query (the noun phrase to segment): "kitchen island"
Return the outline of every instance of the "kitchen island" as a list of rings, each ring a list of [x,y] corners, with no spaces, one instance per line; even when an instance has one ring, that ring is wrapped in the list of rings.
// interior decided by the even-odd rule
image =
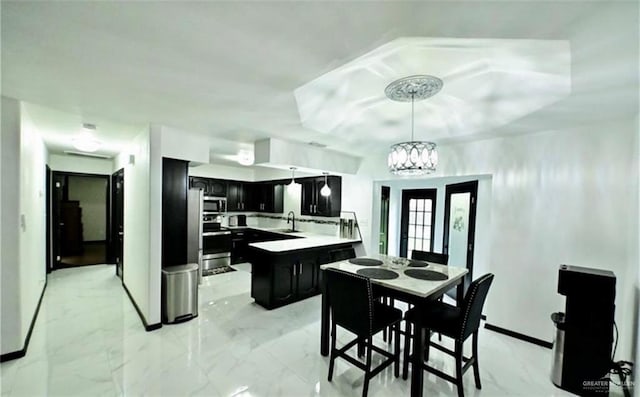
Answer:
[[[273,241],[258,242],[247,244],[247,259],[252,265],[252,278],[251,295],[257,303],[269,310],[316,295],[320,293],[321,277],[320,265],[331,262],[329,254],[331,250],[351,247],[362,242],[358,240],[350,239],[299,232],[300,233],[286,233],[290,238]]]

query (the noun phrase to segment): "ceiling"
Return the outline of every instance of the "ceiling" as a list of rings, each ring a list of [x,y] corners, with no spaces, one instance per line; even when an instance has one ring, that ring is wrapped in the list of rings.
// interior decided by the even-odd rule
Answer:
[[[155,123],[197,133],[213,141],[231,142],[229,152],[259,139],[273,137],[300,142],[318,142],[330,148],[363,156],[387,151],[389,141],[407,139],[406,112],[398,112],[398,118],[375,126],[356,116],[340,134],[324,134],[301,120],[294,92],[300,87],[385,44],[404,37],[475,39],[526,39],[563,41],[569,43],[571,68],[571,93],[567,97],[517,116],[500,125],[466,125],[456,134],[434,136],[439,144],[548,130],[637,115],[638,75],[638,2],[480,2],[155,2],[2,2],[2,94],[38,105],[28,114],[42,130],[48,146],[63,148],[65,134],[76,135],[81,122],[97,123],[99,139],[120,142],[135,135],[144,124]],[[461,106],[459,117],[435,117],[432,112],[416,113],[416,124],[421,126],[420,138],[429,138],[429,129],[443,130],[451,120],[470,118]],[[388,82],[380,80],[380,86],[367,89],[382,93]],[[420,73],[430,74],[428,61]],[[526,95],[527,91],[514,91],[513,95]],[[405,76],[388,74],[390,80]],[[457,87],[462,96],[466,87]],[[444,65],[439,58],[433,64]]]

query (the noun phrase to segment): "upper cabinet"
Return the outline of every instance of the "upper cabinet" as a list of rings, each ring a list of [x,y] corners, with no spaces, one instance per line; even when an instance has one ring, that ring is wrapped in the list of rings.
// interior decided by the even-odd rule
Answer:
[[[190,183],[190,188],[201,189],[205,195],[210,196],[218,196],[218,197],[227,195],[227,180],[214,179],[201,177],[189,177]]]
[[[330,196],[322,196],[320,192],[325,182],[325,178],[321,177],[305,178],[301,180],[302,187],[301,208],[301,214],[306,215],[330,217],[339,217],[341,209],[341,177],[337,176],[327,176],[327,183],[331,190]]]
[[[259,212],[276,213],[283,213],[284,187],[282,184],[268,183],[255,183],[252,187],[252,201],[254,210]]]
[[[252,211],[252,206],[249,199],[251,195],[250,190],[252,184],[239,181],[228,181],[227,188],[227,210],[232,212],[237,211]]]

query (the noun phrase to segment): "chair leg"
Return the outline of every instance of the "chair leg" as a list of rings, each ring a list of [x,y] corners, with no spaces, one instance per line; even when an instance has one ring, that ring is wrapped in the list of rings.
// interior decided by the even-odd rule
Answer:
[[[481,389],[481,383],[479,371],[478,352],[477,347],[478,349],[478,332],[477,330],[473,333],[472,348],[472,355],[474,360],[473,367],[474,376],[475,380],[475,384],[477,389]]]
[[[425,331],[427,340],[426,339],[425,348],[423,354],[423,359],[426,362],[430,361],[429,360],[430,349],[431,337],[431,331],[429,330],[427,330]]]
[[[334,365],[336,357],[336,338],[337,340],[336,333],[336,327],[335,323],[332,323],[331,332],[331,337],[332,341],[331,342],[330,357],[330,361],[328,377],[328,381],[331,382],[334,369]]]
[[[462,370],[463,358],[462,360],[463,354],[463,342],[455,340],[455,350],[456,372],[456,384],[458,393],[458,397],[464,397],[463,382],[463,374]]]
[[[360,357],[361,357],[365,354],[366,340],[360,340],[358,341],[357,346],[357,356]]]
[[[394,336],[395,340],[394,351],[395,360],[394,365],[394,375],[397,379],[398,378],[400,374],[400,322],[397,322],[394,327],[395,331],[395,335]]]
[[[403,370],[403,374],[402,376],[404,380],[408,380],[408,370],[410,359],[410,349],[412,330],[412,326],[410,322],[405,320],[405,336],[404,351]]]
[[[367,397],[370,378],[371,368],[371,357],[372,353],[371,344],[373,343],[372,338],[371,336],[368,340],[366,347],[366,368],[364,381],[363,388],[363,392],[362,396]]]

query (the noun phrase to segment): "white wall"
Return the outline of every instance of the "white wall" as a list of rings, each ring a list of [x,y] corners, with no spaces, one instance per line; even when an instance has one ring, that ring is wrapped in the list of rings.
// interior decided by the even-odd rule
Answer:
[[[123,281],[141,311],[149,324],[153,323],[149,312],[150,257],[150,155],[149,129],[145,129],[133,141],[131,150],[135,156],[134,164],[124,164],[124,233],[123,256]]]
[[[211,178],[216,178],[237,180],[246,181],[254,181],[254,171],[252,167],[231,166],[216,164],[204,164],[196,166],[190,166],[188,170],[189,176],[193,176]]]
[[[113,161],[109,159],[90,158],[86,157],[68,155],[52,154],[49,157],[48,163],[52,171],[58,171],[106,175],[112,175]]]
[[[94,177],[79,177],[71,176],[69,179],[69,200],[78,200],[82,211],[83,241],[102,241],[106,240],[106,216],[107,194],[107,183],[106,179]]]
[[[43,142],[31,123],[21,104],[16,100],[2,97],[1,165],[2,187],[0,249],[0,282],[1,286],[0,297],[0,350],[2,354],[18,351],[22,349],[46,281],[45,260],[46,235],[45,224],[45,168],[47,161],[47,152]]]
[[[20,206],[21,226],[19,231],[20,249],[20,286],[22,339],[25,339],[37,307],[38,302],[46,281],[46,177],[47,151],[43,141],[26,113],[22,107],[21,118],[20,159]]]
[[[441,147],[438,174],[456,176],[484,174],[492,175],[491,234],[489,269],[496,278],[487,302],[486,313],[492,324],[548,341],[552,340],[552,327],[549,320],[549,313],[564,309],[564,300],[556,291],[558,266],[562,263],[613,270],[617,277],[617,322],[621,333],[617,356],[630,358],[632,337],[630,309],[633,301],[633,278],[628,277],[632,261],[629,233],[637,219],[628,215],[638,213],[634,192],[638,189],[637,164],[633,158],[636,128],[632,121],[583,126],[562,131],[488,140]]]
[[[20,105],[18,101],[2,96],[0,144],[0,179],[1,183],[0,196],[0,338],[0,354],[17,351],[23,348],[24,341],[21,330],[21,317],[19,254],[19,219],[20,208],[19,197],[16,190],[6,187],[20,185]]]

